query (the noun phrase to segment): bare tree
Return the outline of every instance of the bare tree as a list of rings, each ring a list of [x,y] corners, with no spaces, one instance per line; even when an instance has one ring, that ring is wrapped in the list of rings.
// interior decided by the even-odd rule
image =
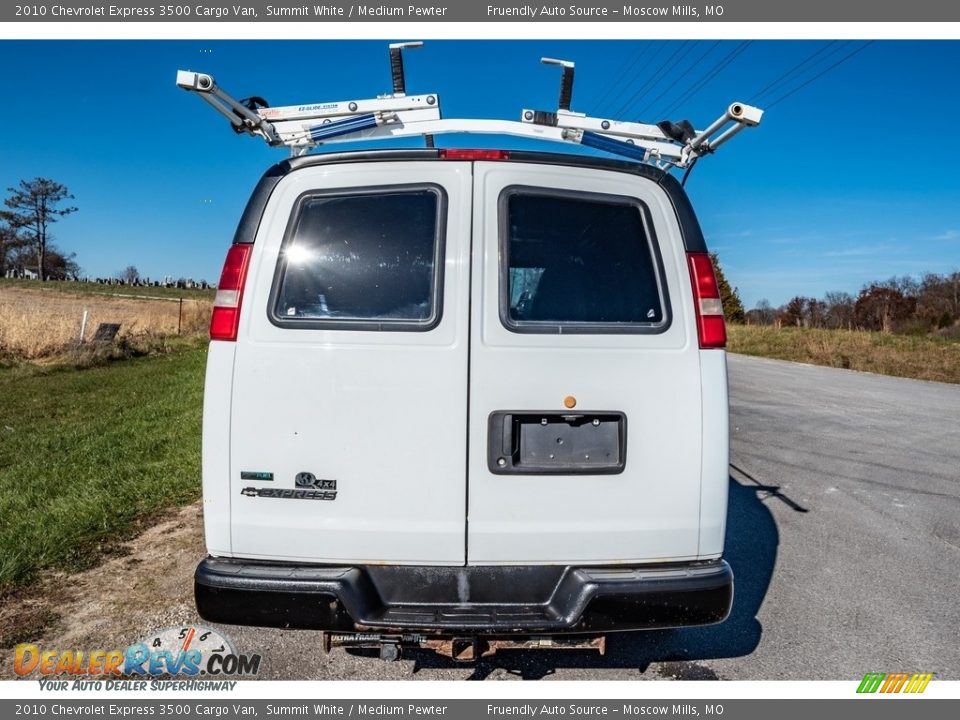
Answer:
[[[826,327],[827,321],[827,306],[825,302],[814,298],[808,298],[806,303],[805,312],[805,323],[807,327],[818,328],[822,328]]]
[[[752,321],[764,326],[774,324],[776,317],[776,311],[767,299],[763,298],[757,302],[756,307],[748,313]]]
[[[127,284],[132,284],[139,280],[140,276],[138,269],[133,265],[129,265],[120,273],[119,277]]]
[[[951,325],[960,313],[960,273],[955,272],[951,275],[941,275],[934,273],[928,273],[923,276],[919,284],[917,294],[917,308],[916,313],[919,319],[924,320],[933,325],[944,327]]]
[[[852,329],[854,324],[854,297],[848,293],[840,291],[832,291],[826,293],[824,299],[826,306],[826,327],[833,329]]]
[[[76,206],[58,207],[63,201],[74,199],[65,186],[52,180],[40,177],[27,181],[22,179],[17,187],[7,189],[13,194],[3,202],[11,210],[6,213],[9,223],[24,239],[35,247],[38,265],[38,276],[40,280],[46,279],[47,250],[51,237],[49,226],[63,217],[77,211]]]

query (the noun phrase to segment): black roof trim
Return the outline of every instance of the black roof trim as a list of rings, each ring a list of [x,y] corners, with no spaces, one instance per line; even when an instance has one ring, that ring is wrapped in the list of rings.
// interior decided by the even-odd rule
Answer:
[[[253,244],[255,240],[263,214],[270,197],[279,181],[291,170],[287,160],[270,167],[261,178],[254,189],[245,207],[233,238],[233,244]]]
[[[310,154],[285,160],[292,170],[318,165],[340,163],[348,163],[399,160],[430,160],[439,158],[439,150],[435,148],[422,148],[418,149],[389,149]]]
[[[705,252],[707,248],[703,234],[686,192],[673,175],[656,167],[645,164],[593,156],[529,151],[510,150],[509,161],[580,167],[624,172],[649,179],[660,185],[670,199],[678,218],[685,250],[689,252]],[[234,243],[253,243],[266,205],[276,186],[283,177],[294,170],[326,164],[391,161],[389,160],[439,160],[439,150],[434,148],[381,150],[314,154],[287,159],[270,167],[260,179],[245,208],[234,237]]]
[[[420,149],[383,150],[316,154],[289,158],[269,167],[256,186],[244,210],[233,239],[234,244],[242,243],[249,244],[254,243],[262,216],[268,202],[276,186],[282,178],[291,172],[302,168],[325,164],[368,162],[395,160],[429,160],[438,158],[438,149]]]

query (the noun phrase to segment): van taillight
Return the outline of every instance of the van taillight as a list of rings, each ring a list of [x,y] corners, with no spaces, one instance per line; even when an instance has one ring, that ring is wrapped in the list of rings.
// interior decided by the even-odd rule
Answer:
[[[726,335],[723,309],[718,286],[709,254],[705,252],[687,252],[698,329],[699,345],[700,349],[724,348],[726,344]]]
[[[439,154],[440,159],[457,160],[486,161],[509,160],[509,151],[505,150],[491,149],[440,149]]]
[[[229,248],[216,293],[210,327],[210,340],[236,341],[237,337],[243,290],[246,278],[252,246],[248,244],[234,244]]]

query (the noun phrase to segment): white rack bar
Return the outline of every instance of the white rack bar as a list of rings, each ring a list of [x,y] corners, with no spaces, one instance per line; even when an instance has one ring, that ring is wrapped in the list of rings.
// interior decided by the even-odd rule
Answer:
[[[399,111],[435,108],[439,111],[439,96],[435,94],[426,94],[411,96],[391,97],[319,103],[313,104],[263,108],[256,111],[262,119],[274,122],[298,120],[340,118],[348,116],[373,112]]]
[[[508,120],[455,118],[445,119],[435,119],[390,123],[325,140],[320,144],[303,137],[295,138],[292,132],[279,124],[278,128],[282,137],[290,138],[286,141],[291,147],[308,149],[315,146],[369,140],[428,135],[461,134],[499,135],[565,143],[580,144],[583,135],[570,129]],[[644,152],[650,157],[676,163],[681,161],[682,147],[664,142],[646,142],[642,145],[633,146]]]
[[[656,125],[590,117],[580,113],[559,110],[555,114],[558,127],[582,130],[589,130],[616,137],[672,142],[670,138]],[[522,121],[526,123],[533,123],[538,111],[525,108],[522,112]]]
[[[344,142],[368,137],[365,130],[356,130],[348,134],[317,140],[312,133],[321,132],[326,128],[359,116],[353,115],[327,117],[324,122],[285,121],[274,123],[274,127],[282,143],[292,148],[314,147],[333,142]],[[389,131],[401,127],[420,128],[424,122],[440,120],[440,112],[438,108],[423,108],[416,110],[410,110],[395,112],[378,112],[365,114],[373,116],[377,125],[376,130],[385,132],[375,134],[374,137],[389,137],[395,134]],[[428,131],[417,130],[405,134],[410,135],[423,134]]]

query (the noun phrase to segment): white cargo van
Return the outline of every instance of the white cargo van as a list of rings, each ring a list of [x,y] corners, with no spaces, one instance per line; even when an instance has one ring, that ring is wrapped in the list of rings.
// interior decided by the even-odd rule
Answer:
[[[616,631],[715,623],[728,616],[734,581],[723,554],[728,478],[728,411],[724,322],[716,282],[701,230],[682,186],[665,168],[642,162],[526,151],[427,149],[305,154],[268,169],[253,193],[228,252],[213,313],[204,402],[203,485],[207,556],[196,569],[195,590],[200,616],[215,622],[326,630],[341,641],[383,644],[444,638],[476,645],[476,638],[593,637]],[[565,120],[561,115],[541,113],[536,127],[558,128]],[[674,139],[678,148],[691,147],[691,137]]]

